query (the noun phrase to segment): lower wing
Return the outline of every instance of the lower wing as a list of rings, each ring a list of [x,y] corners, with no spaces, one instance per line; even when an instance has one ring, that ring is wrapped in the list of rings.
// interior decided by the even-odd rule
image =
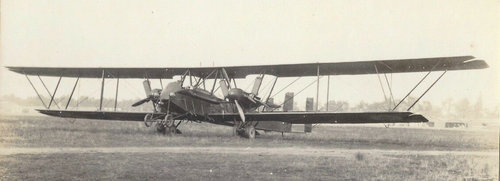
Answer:
[[[59,117],[70,118],[74,118],[95,119],[110,120],[133,121],[143,121],[146,114],[150,113],[152,112],[124,112],[108,111],[110,112],[102,111],[90,111],[68,110],[55,110],[41,109],[37,109],[37,111],[41,113],[46,115]],[[162,114],[158,114],[158,116],[164,117],[166,115]]]
[[[294,124],[310,124],[323,123],[338,124],[383,123],[399,123],[422,122],[429,122],[426,118],[421,115],[408,112],[355,112],[349,113],[327,112],[257,112],[253,113],[245,113],[245,116],[248,121],[277,121],[288,122]],[[52,116],[71,118],[101,119],[106,120],[139,121],[143,121],[146,114],[151,112],[121,112],[89,111],[57,110],[37,109],[40,113]],[[213,120],[227,122],[241,119],[237,113],[218,113],[206,115]],[[165,114],[157,114],[158,118],[163,118]]]
[[[339,124],[374,123],[398,123],[421,122],[429,122],[426,118],[421,115],[408,112],[352,112],[348,113],[330,112],[259,112],[254,113],[245,113],[246,119],[250,121],[277,121],[288,122],[294,124],[313,124],[320,123]],[[216,120],[231,121],[229,120],[239,119],[239,115],[235,113],[231,113],[229,114],[211,114],[210,117]]]

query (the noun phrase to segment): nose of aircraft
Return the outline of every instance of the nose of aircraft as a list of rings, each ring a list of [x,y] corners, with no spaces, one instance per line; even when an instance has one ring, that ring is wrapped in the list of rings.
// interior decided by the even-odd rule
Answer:
[[[243,98],[244,96],[244,91],[238,88],[234,88],[229,90],[228,95],[227,97],[232,100],[239,100]]]

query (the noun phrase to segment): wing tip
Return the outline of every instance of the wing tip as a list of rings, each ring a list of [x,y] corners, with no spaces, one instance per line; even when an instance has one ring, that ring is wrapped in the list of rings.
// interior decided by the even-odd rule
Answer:
[[[35,109],[36,111],[42,114],[52,116],[57,116],[53,113],[55,112],[47,109]]]
[[[485,62],[487,61],[483,60],[477,59],[479,60],[472,60],[463,62],[463,67],[465,67],[465,69],[484,69],[489,68],[489,65]]]
[[[6,68],[10,71],[22,74],[24,74],[23,67],[8,66],[5,66],[5,68]]]
[[[410,114],[406,120],[409,122],[429,122],[429,120],[422,115],[420,114],[411,114],[411,116]]]

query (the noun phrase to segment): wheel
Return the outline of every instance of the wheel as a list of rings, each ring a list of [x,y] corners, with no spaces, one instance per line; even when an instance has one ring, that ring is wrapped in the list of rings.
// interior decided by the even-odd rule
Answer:
[[[252,125],[250,125],[246,127],[245,130],[246,134],[249,139],[255,139],[256,133],[255,127]]]
[[[175,130],[178,130],[174,127],[167,127],[167,131],[169,135],[174,135],[178,132]]]
[[[178,133],[177,129],[175,125],[175,120],[172,119],[172,115],[168,114],[167,114],[164,119],[165,126],[166,130],[165,132],[170,135],[174,135]]]
[[[166,126],[167,127],[174,127],[175,125],[175,120],[172,119],[172,115],[168,114],[167,114],[164,119]]]
[[[154,122],[156,121],[152,120],[153,118],[153,114],[149,113],[145,115],[144,119],[144,123],[146,127],[150,127],[153,123]]]
[[[159,121],[158,123],[157,121],[156,128],[159,133],[166,134],[167,128],[164,123],[164,121]]]

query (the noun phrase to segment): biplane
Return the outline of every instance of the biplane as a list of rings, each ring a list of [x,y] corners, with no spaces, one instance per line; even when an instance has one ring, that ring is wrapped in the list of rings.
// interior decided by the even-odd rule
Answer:
[[[256,130],[288,132],[292,124],[316,124],[320,123],[339,124],[368,123],[396,123],[429,122],[424,116],[410,112],[411,108],[418,102],[447,71],[478,69],[488,68],[487,63],[472,56],[458,56],[454,57],[446,57],[348,62],[265,65],[247,66],[201,67],[110,68],[20,67],[6,67],[10,70],[25,75],[45,107],[36,111],[47,115],[68,118],[83,118],[109,120],[142,121],[148,127],[154,124],[158,132],[171,135],[181,133],[178,127],[183,121],[205,122],[233,127],[234,134],[245,138],[255,138]],[[279,78],[284,77],[312,77],[317,76],[319,81],[320,76],[374,74],[404,73],[409,72],[428,72],[391,111],[383,112],[319,112],[316,104],[316,111],[276,111],[284,104],[278,105],[270,101],[270,96]],[[149,102],[153,104],[153,112],[130,112],[116,111],[116,96],[115,100],[115,111],[102,111],[102,104],[105,79],[117,79],[116,93],[118,96],[118,84],[120,79],[144,79],[143,86],[147,97],[130,106],[136,106]],[[71,110],[67,109],[80,78],[87,78],[102,79],[100,103],[98,111]],[[28,76],[44,76],[59,77],[59,80],[48,104],[45,103]],[[394,111],[431,72],[443,72],[405,112]],[[50,109],[62,77],[77,78],[72,91],[68,99],[65,109]],[[257,75],[252,90],[248,92],[236,86],[236,79],[244,79],[249,75]],[[263,78],[267,75],[276,77],[267,96],[259,92]],[[176,75],[180,80],[174,80],[161,89],[152,89],[150,79],[173,79]],[[222,97],[213,93],[218,90],[222,92]],[[210,85],[206,84],[210,79]]]

